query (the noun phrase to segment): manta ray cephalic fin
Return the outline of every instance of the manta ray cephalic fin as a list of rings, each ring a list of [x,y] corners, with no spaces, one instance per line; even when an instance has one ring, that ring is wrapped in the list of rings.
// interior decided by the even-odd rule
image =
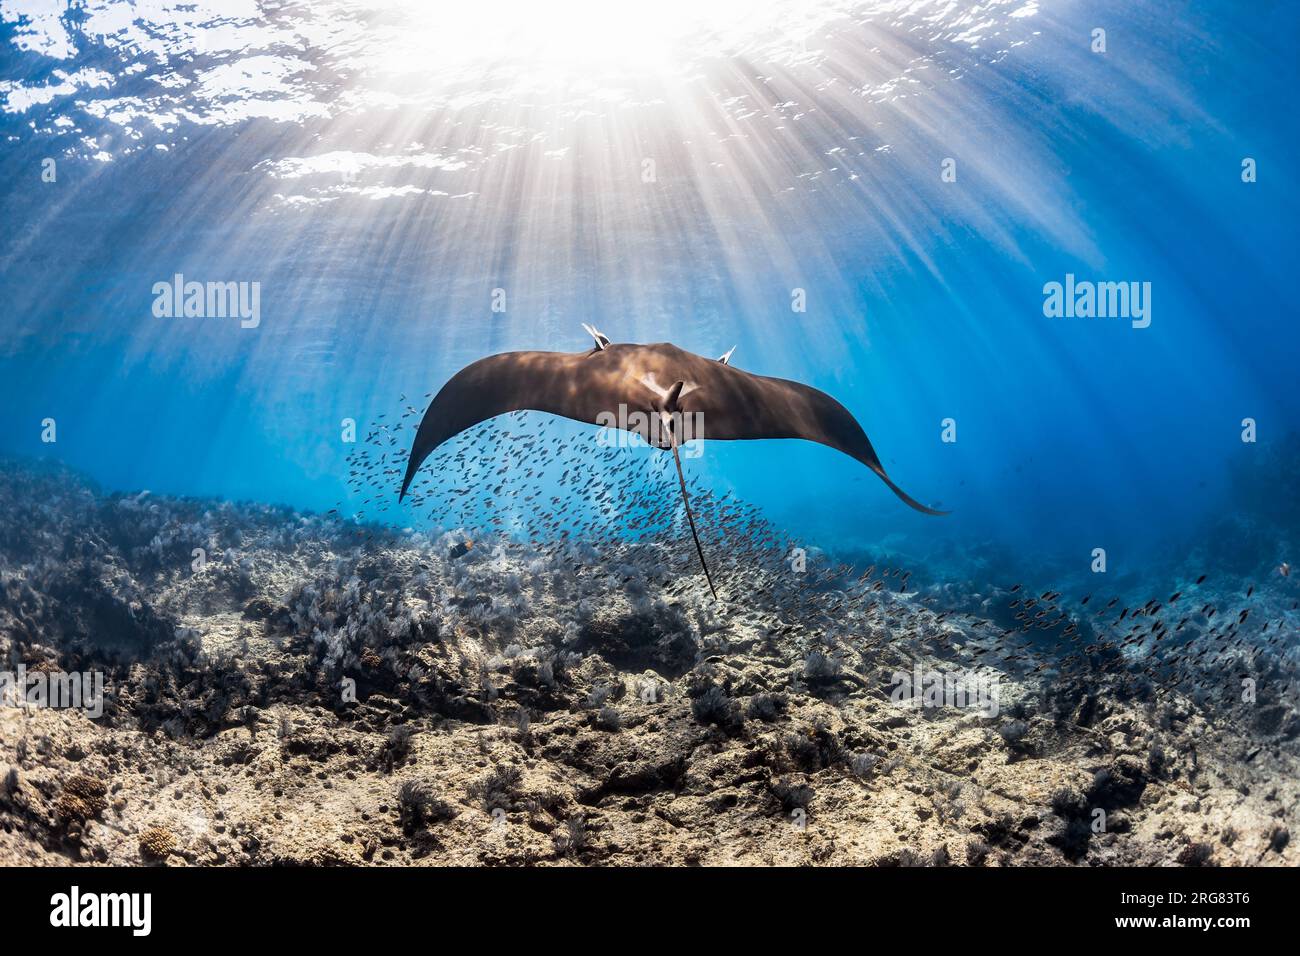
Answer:
[[[602,333],[593,326],[584,322],[581,326],[594,338],[596,349],[602,351],[608,347],[611,343],[607,336]]]

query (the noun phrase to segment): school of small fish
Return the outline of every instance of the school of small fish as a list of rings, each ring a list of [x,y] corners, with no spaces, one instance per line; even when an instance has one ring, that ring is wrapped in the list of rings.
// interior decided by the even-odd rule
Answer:
[[[687,483],[701,533],[727,612],[744,617],[748,609],[775,610],[779,622],[771,633],[831,634],[853,642],[855,629],[875,634],[912,631],[934,638],[954,660],[1065,681],[1105,673],[1134,693],[1238,693],[1240,680],[1266,669],[1295,700],[1297,600],[1269,619],[1254,613],[1255,585],[1250,585],[1231,602],[1201,598],[1208,574],[1141,602],[1091,594],[1066,598],[1058,589],[1031,593],[1024,583],[990,587],[977,608],[941,609],[937,589],[912,585],[912,572],[896,567],[858,567],[822,556],[796,572],[793,553],[818,553],[787,537],[756,509],[730,494],[718,496],[695,476]],[[448,558],[455,561],[486,541],[566,560],[576,576],[605,576],[608,587],[642,595],[650,590],[669,601],[705,584],[686,535],[684,512],[669,457],[653,449],[612,446],[560,436],[554,418],[518,411],[462,435],[423,471],[411,489],[410,507],[439,527],[484,526],[454,548]],[[390,425],[381,414],[348,460],[351,498],[336,505],[337,514],[356,501],[361,506],[345,515],[363,523],[398,509],[396,494],[418,410],[402,397],[404,412]],[[356,534],[373,535],[359,523]]]

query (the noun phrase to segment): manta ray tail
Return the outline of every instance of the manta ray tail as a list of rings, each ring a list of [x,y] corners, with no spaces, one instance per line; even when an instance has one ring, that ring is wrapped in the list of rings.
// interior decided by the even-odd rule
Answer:
[[[719,599],[712,580],[697,532],[690,504],[675,435],[672,439],[672,450],[689,525],[697,552],[707,581],[714,599]]]
[[[670,438],[672,451],[688,521],[696,549],[707,581],[715,602],[718,597],[699,539],[690,504],[679,452],[676,433],[671,415],[678,410],[678,403],[684,385],[684,381],[677,381],[669,391],[664,400],[664,422]]]
[[[873,467],[872,469],[899,498],[905,503],[916,510],[929,515],[940,516],[949,514],[949,512],[931,508],[921,504],[911,497],[892,481],[882,467]]]

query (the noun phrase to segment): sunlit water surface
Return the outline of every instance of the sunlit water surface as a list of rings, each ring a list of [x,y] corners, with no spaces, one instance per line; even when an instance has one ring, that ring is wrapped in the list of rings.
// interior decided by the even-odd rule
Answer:
[[[801,442],[712,443],[686,466],[708,486],[760,504],[781,525],[823,547],[890,546],[1035,554],[1082,567],[1097,546],[1131,567],[1233,506],[1226,476],[1300,424],[1295,293],[1296,6],[1285,3],[859,2],[445,3],[4,2],[0,6],[1,240],[0,451],[67,461],[110,487],[361,510],[349,488],[341,422],[397,415],[478,356],[515,348],[587,349],[586,321],[618,341],[671,341],[753,371],[806,381],[833,393],[859,416],[895,480],[915,497],[953,511],[941,520],[910,512],[857,463]],[[1150,321],[1045,318],[1043,285],[1066,278],[1151,283]],[[258,321],[155,316],[154,285],[175,277],[259,284]],[[395,504],[371,517],[423,527],[446,516]],[[1258,422],[1259,443],[1242,443],[1242,419]],[[57,442],[42,443],[43,419],[57,422]],[[1244,158],[1255,159],[1258,182],[1242,182]],[[573,425],[567,440],[592,442],[592,430]],[[1106,52],[1094,52],[1093,29],[1106,30]]]

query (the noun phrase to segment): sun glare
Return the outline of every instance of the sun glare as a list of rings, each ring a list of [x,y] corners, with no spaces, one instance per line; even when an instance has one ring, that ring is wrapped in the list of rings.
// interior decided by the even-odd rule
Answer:
[[[599,0],[484,0],[433,9],[419,0],[397,0],[386,20],[394,29],[394,45],[377,58],[379,68],[399,72],[461,73],[507,66],[513,70],[532,69],[540,77],[581,79],[599,71],[606,79],[678,74],[705,57],[737,54],[756,41],[787,43],[796,50],[814,26],[830,17],[838,5],[832,2],[776,0],[659,0],[648,4]]]

